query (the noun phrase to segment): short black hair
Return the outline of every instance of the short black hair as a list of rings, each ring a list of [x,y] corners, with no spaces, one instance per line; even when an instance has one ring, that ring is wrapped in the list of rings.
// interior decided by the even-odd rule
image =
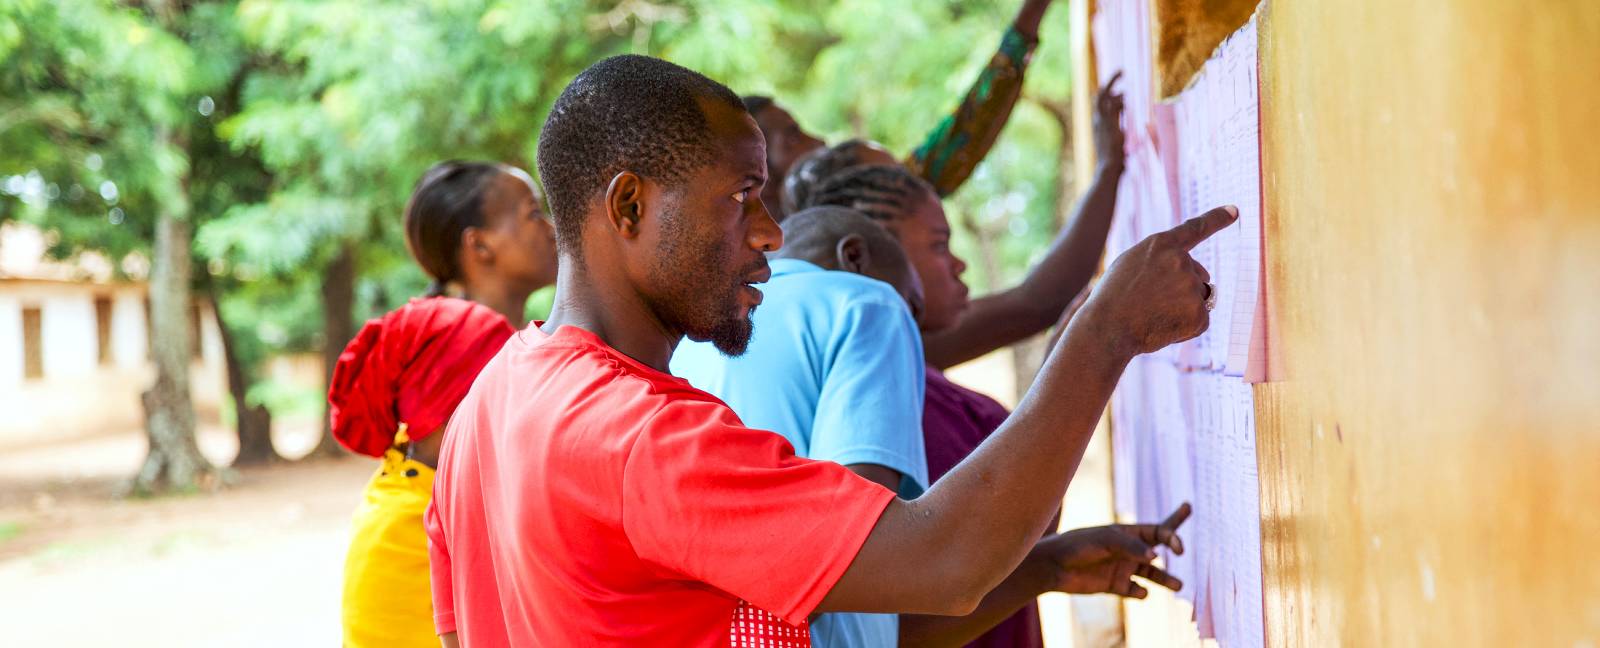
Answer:
[[[851,208],[879,221],[892,221],[909,216],[919,196],[930,195],[937,201],[938,195],[931,184],[899,165],[865,165],[845,169],[823,180],[799,207],[803,209],[820,205],[831,205]]]
[[[698,101],[708,99],[743,112],[745,106],[731,90],[699,73],[660,59],[637,55],[620,55],[601,60],[580,73],[560,94],[544,124],[537,147],[537,163],[551,209],[559,248],[570,257],[581,257],[580,240],[587,203],[618,174],[626,170],[662,183],[677,183],[709,163],[714,155],[708,122]]]
[[[741,98],[743,104],[748,112],[753,116],[757,114],[761,111],[774,104],[774,100],[770,96],[760,95],[746,95]]]
[[[896,238],[879,222],[854,209],[834,206],[816,206],[801,211],[786,218],[781,225],[784,236],[784,246],[773,256],[777,258],[795,258],[806,260],[832,255],[840,240],[851,234],[861,235],[869,252],[878,263],[904,263],[905,255]]]

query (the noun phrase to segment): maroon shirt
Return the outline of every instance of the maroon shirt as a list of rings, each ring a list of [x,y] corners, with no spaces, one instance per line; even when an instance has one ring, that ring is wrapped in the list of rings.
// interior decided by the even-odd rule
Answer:
[[[1009,415],[1009,411],[1002,405],[989,397],[951,382],[936,368],[927,365],[924,415],[923,420],[929,479],[931,485],[976,449]],[[969,644],[969,648],[1041,648],[1043,644],[1038,607],[1036,603],[1029,604]]]

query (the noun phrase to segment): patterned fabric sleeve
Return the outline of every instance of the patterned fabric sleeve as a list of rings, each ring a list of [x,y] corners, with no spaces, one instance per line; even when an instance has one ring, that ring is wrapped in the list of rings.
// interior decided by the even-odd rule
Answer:
[[[924,143],[915,149],[906,163],[912,171],[930,182],[942,197],[951,194],[968,178],[976,166],[986,155],[1004,126],[1021,92],[1026,68],[1038,40],[1028,40],[1014,28],[1008,28],[1002,39],[1000,47],[953,113],[944,117],[929,134]]]

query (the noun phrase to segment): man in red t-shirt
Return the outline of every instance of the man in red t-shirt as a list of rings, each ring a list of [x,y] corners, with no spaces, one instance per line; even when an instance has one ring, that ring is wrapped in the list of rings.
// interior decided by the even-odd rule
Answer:
[[[548,321],[522,331],[486,366],[447,429],[428,518],[437,628],[447,643],[474,646],[730,646],[755,627],[801,643],[809,614],[831,611],[966,614],[1025,557],[1050,520],[1116,381],[1131,357],[1194,336],[1206,328],[1207,277],[1186,251],[1235,218],[1221,208],[1139,244],[1118,260],[1070,327],[1014,415],[976,452],[915,500],[906,500],[836,464],[799,459],[781,436],[745,428],[726,405],[665,372],[675,345],[682,337],[710,341],[727,354],[742,353],[752,333],[749,315],[763,297],[753,286],[770,275],[763,253],[779,248],[782,234],[758,198],[766,176],[763,137],[735,94],[688,69],[645,56],[618,56],[601,61],[578,76],[558,98],[540,136],[537,164],[549,198],[562,260],[554,311]]]

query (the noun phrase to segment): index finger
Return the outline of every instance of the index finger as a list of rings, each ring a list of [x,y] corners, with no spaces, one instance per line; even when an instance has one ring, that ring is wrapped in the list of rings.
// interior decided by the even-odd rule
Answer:
[[[1210,210],[1202,215],[1188,220],[1167,232],[1174,242],[1186,251],[1191,250],[1209,237],[1236,221],[1238,217],[1238,208],[1232,205],[1228,205]]]
[[[1192,514],[1192,507],[1188,502],[1184,502],[1165,520],[1160,525],[1166,528],[1176,530]]]
[[[1130,525],[1119,525],[1119,528],[1136,538],[1147,546],[1166,546],[1172,549],[1175,553],[1180,555],[1184,553],[1181,539],[1174,530],[1163,525],[1151,524],[1134,524]]]
[[[1102,93],[1107,92],[1111,89],[1111,87],[1122,77],[1123,71],[1119,70],[1113,74],[1111,78],[1102,86]]]

